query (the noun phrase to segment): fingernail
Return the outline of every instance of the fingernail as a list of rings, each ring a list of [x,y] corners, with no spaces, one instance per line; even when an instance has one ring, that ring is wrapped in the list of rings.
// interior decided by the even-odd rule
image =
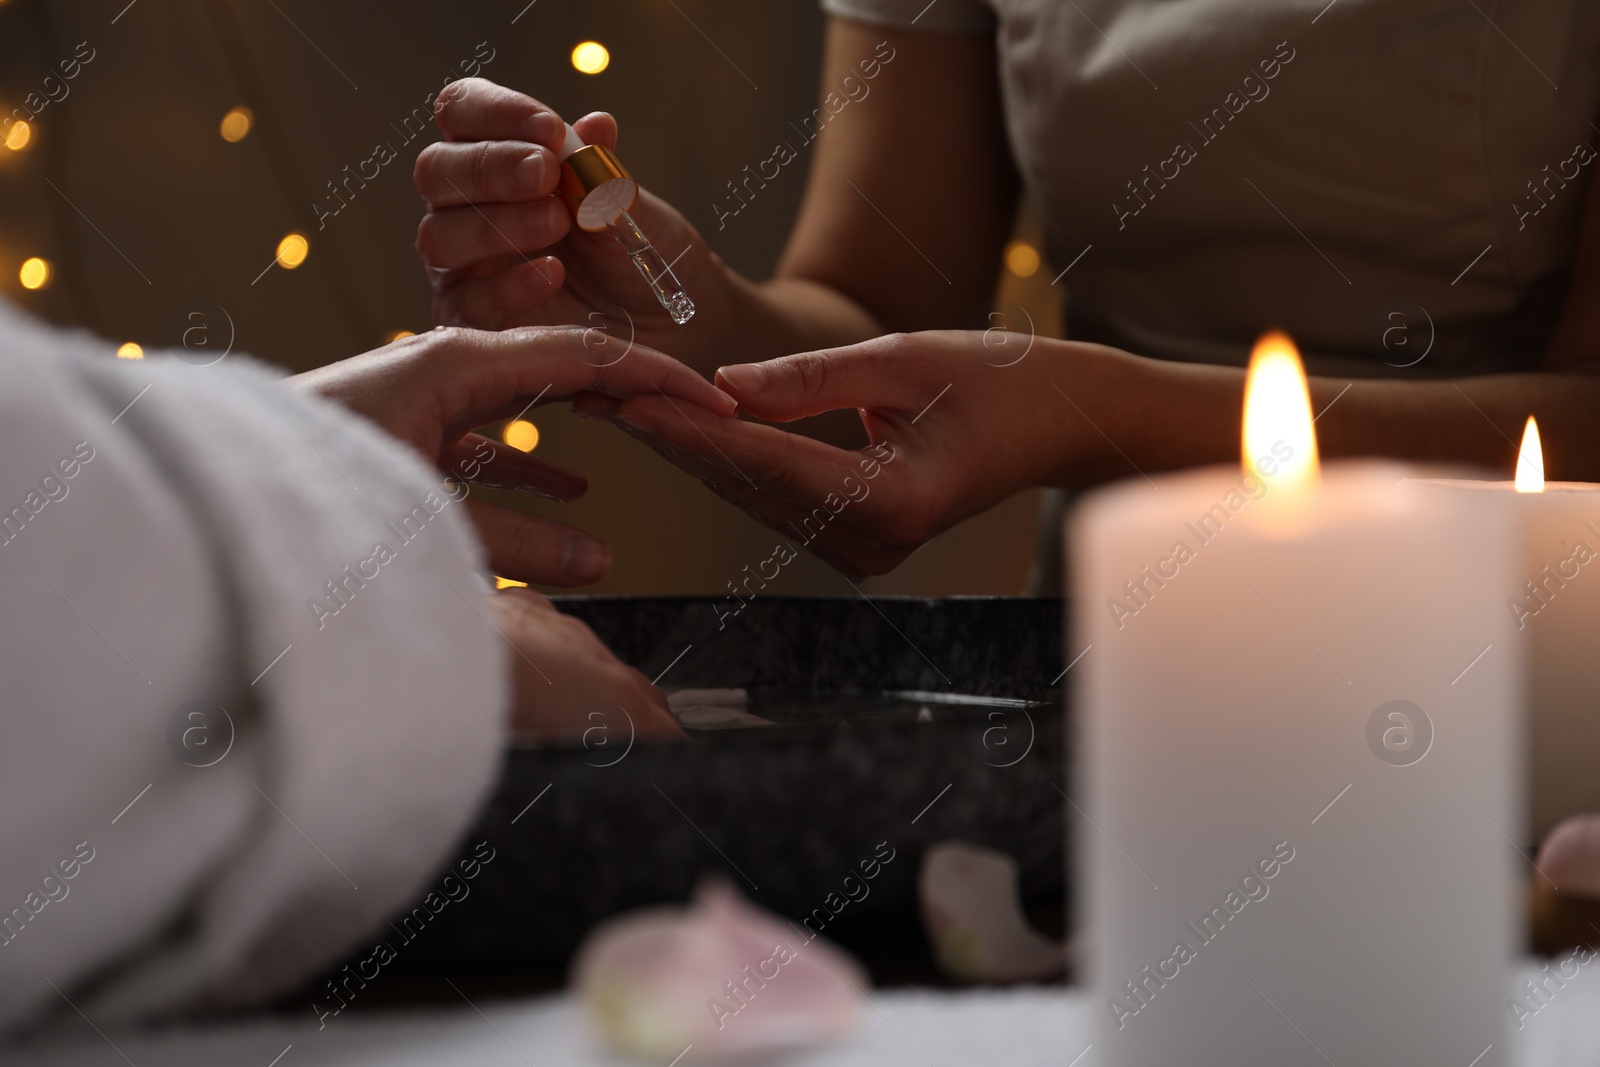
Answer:
[[[717,375],[726,383],[739,392],[749,394],[761,391],[766,384],[767,376],[765,368],[760,364],[742,364],[723,367],[717,371]]]
[[[516,181],[524,187],[537,189],[542,187],[546,172],[546,153],[542,150],[536,150],[531,152],[517,164],[514,174]]]
[[[538,111],[530,117],[526,125],[527,136],[530,141],[553,148],[559,145],[565,135],[565,124],[561,118],[552,112],[546,111]]]
[[[609,568],[611,557],[610,549],[600,542],[590,538],[574,536],[567,539],[563,559],[563,569],[569,577],[582,582],[593,582],[603,578]]]
[[[545,487],[536,485],[522,484],[510,488],[519,493],[533,495],[556,502],[562,503],[566,502],[564,498]]]
[[[541,291],[550,287],[553,282],[553,273],[547,257],[531,261],[530,265],[533,269],[529,272],[527,280],[531,289]]]

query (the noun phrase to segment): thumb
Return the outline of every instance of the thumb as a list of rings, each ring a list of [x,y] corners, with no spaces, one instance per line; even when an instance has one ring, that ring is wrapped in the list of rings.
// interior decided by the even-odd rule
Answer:
[[[769,421],[786,422],[842,408],[864,408],[882,411],[895,411],[913,403],[919,391],[910,365],[895,357],[890,339],[880,339],[842,348],[786,356],[764,362],[726,366],[717,370],[715,382],[723,391],[732,395],[746,413]]]
[[[573,129],[586,144],[593,145],[598,144],[615,151],[618,138],[618,126],[614,116],[605,112],[593,112],[573,122]]]

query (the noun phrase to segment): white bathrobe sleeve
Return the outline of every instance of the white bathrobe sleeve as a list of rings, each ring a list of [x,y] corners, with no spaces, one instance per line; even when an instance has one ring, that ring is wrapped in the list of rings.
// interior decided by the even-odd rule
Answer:
[[[0,1034],[74,1008],[101,1026],[169,1013],[243,1005],[282,992],[360,944],[431,881],[460,841],[496,774],[505,731],[509,652],[484,613],[482,555],[463,511],[416,456],[364,420],[283,387],[276,373],[236,355],[204,368],[159,353],[139,362],[116,360],[105,343],[43,327],[0,302]]]

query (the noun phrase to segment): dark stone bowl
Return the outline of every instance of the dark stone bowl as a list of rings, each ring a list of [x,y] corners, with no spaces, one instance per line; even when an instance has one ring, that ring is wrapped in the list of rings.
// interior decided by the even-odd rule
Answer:
[[[666,688],[744,687],[753,713],[774,720],[774,726],[696,733],[684,744],[629,746],[628,723],[600,712],[585,746],[510,750],[498,788],[464,849],[486,839],[497,852],[459,904],[448,907],[399,955],[405,971],[563,969],[584,934],[599,921],[637,906],[685,900],[702,874],[720,873],[763,907],[818,928],[850,947],[888,929],[911,930],[916,924],[915,882],[922,852],[950,838],[1002,850],[1016,859],[1030,912],[1064,913],[1066,854],[1062,601],[1018,598],[758,598],[726,621],[712,608],[726,598],[558,598],[559,609],[585,620],[618,655]],[[845,904],[845,878],[891,853],[864,895]],[[950,700],[951,694],[1010,699],[1004,706]]]

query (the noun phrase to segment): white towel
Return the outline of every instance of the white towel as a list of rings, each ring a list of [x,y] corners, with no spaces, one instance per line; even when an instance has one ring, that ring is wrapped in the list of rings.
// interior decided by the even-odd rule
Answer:
[[[235,355],[206,368],[157,354],[139,362],[115,360],[108,344],[44,327],[0,302],[0,1033],[56,1012],[84,1011],[102,1026],[181,1010],[242,1005],[282,991],[348,951],[423,887],[457,844],[494,777],[506,726],[506,649],[480,609],[482,555],[459,503],[413,520],[409,541],[395,526],[438,489],[436,473],[364,420],[284,388],[273,371]],[[194,699],[222,706],[236,731],[227,755],[210,767],[183,762],[168,739],[176,708]],[[381,541],[394,553],[369,582],[345,579]],[[209,728],[220,747],[228,730],[215,713]],[[345,581],[343,607],[324,583]]]

